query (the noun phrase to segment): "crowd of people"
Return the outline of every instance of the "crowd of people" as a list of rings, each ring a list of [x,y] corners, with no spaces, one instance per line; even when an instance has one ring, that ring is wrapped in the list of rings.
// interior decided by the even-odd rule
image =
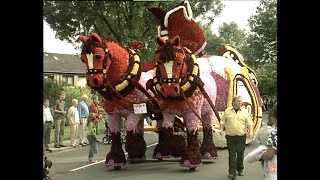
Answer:
[[[54,147],[56,148],[67,147],[64,143],[64,132],[66,121],[68,122],[70,129],[70,144],[72,147],[90,145],[90,151],[88,156],[89,162],[94,162],[93,158],[93,154],[96,154],[97,150],[96,146],[96,137],[98,130],[98,126],[100,119],[100,115],[98,107],[98,96],[93,95],[91,104],[88,104],[88,96],[85,94],[82,95],[80,103],[77,99],[72,99],[72,104],[69,108],[65,107],[66,102],[65,101],[66,94],[63,90],[60,94],[59,99],[55,101],[55,103],[52,108],[53,115],[49,107],[50,103],[48,99],[44,99],[43,104],[43,143],[44,151],[51,152],[53,151],[49,148],[51,130],[54,124]]]
[[[49,147],[51,130],[54,124],[55,127],[54,136],[54,147],[56,148],[67,147],[63,143],[64,137],[64,133],[65,123],[67,120],[70,128],[70,143],[72,147],[75,147],[81,145],[83,146],[89,144],[90,148],[89,147],[88,159],[90,163],[98,162],[94,159],[94,155],[98,153],[97,136],[98,129],[98,125],[100,120],[100,116],[98,106],[98,96],[94,95],[92,98],[92,102],[89,106],[87,102],[88,98],[86,94],[82,95],[80,103],[77,99],[72,99],[72,105],[67,109],[65,106],[66,102],[65,101],[66,94],[63,90],[60,94],[59,99],[55,101],[53,108],[54,118],[49,107],[50,103],[49,99],[43,99],[43,146],[44,150],[43,157],[43,179],[48,180],[52,179],[48,176],[52,163],[45,155],[45,152],[53,152]]]
[[[277,102],[277,97],[275,96],[265,96],[262,98],[263,104],[262,110],[265,112],[269,111]]]

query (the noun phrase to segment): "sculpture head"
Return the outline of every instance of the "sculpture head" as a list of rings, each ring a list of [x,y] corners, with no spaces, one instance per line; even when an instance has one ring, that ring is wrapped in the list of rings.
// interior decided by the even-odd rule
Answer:
[[[95,33],[91,32],[89,37],[85,36],[79,36],[78,40],[82,41],[82,48],[80,57],[83,63],[84,62],[87,68],[86,73],[86,77],[88,86],[94,89],[99,88],[104,86],[104,82],[103,82],[106,77],[106,73],[108,69],[108,65],[110,65],[110,55],[108,54],[108,50],[105,43],[103,39]]]
[[[190,61],[191,57],[192,56],[195,58],[192,54],[190,57],[191,52],[186,48],[183,48],[180,43],[180,39],[178,35],[172,39],[166,40],[158,35],[157,40],[158,46],[155,57],[156,63],[156,69],[155,76],[154,80],[156,81],[156,89],[160,94],[166,98],[173,98],[181,96],[181,91],[184,92],[190,88],[189,80],[190,76],[193,72],[192,65],[195,65],[193,61]],[[198,75],[198,69],[194,73]],[[186,51],[189,51],[187,54]]]

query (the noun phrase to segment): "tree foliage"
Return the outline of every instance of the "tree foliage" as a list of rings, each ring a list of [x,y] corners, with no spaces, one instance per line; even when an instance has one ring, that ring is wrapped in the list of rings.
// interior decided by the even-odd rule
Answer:
[[[144,42],[146,48],[141,51],[141,60],[146,61],[153,59],[156,43],[155,38],[157,34],[156,18],[146,9],[152,7],[160,7],[167,11],[171,9],[179,3],[176,1],[158,1],[150,2],[142,1],[138,2],[128,1],[44,1],[43,12],[44,19],[56,33],[56,37],[62,40],[66,40],[71,43],[75,44],[75,38],[79,35],[88,35],[92,30],[102,36],[108,36],[116,40],[120,43],[126,45],[131,41],[136,40]],[[194,18],[198,17],[202,20],[212,23],[215,17],[220,14],[223,6],[219,0],[208,1],[192,0],[192,9]],[[203,16],[206,14],[211,14],[209,15]]]
[[[256,14],[251,16],[248,21],[251,29],[250,33],[248,36],[248,41],[249,45],[248,50],[249,54],[247,56],[254,66],[258,66],[269,62],[273,63],[277,63],[277,0],[260,0],[260,4],[256,10]]]
[[[241,52],[240,48],[244,45],[245,41],[245,35],[244,30],[241,30],[235,22],[225,23],[224,21],[223,25],[218,28],[218,32],[224,44],[228,44],[232,45],[237,48],[237,50]]]
[[[60,92],[64,89],[63,88],[61,85],[59,85],[53,80],[49,78],[47,78],[43,80],[43,99],[48,99],[50,103],[50,107],[53,107],[51,106],[55,104],[54,103],[59,97]]]
[[[216,54],[219,47],[223,42],[223,40],[215,34],[213,34],[211,29],[210,25],[206,24],[204,25],[201,26],[201,27],[205,35],[207,44],[203,52],[205,54],[212,55]]]
[[[259,84],[258,86],[259,90],[262,95],[275,96],[277,95],[277,80],[274,78],[266,76],[260,76],[258,82],[259,80]]]
[[[210,25],[206,24],[207,25],[202,25],[202,30],[204,31],[206,38],[207,43],[206,47],[204,51],[205,54],[212,54],[212,55],[216,54],[219,47],[223,44],[229,44],[233,46],[240,52],[241,52],[242,48],[246,43],[246,35],[244,31],[240,29],[238,25],[234,22],[226,23],[225,22],[220,26],[218,28],[218,33],[213,35]]]
[[[277,0],[260,0],[260,3],[256,10],[256,14],[249,17],[248,21],[249,23],[250,31],[247,37],[247,41],[248,45],[244,47],[244,57],[246,57],[247,63],[249,65],[255,69],[258,75],[259,87],[261,94],[266,95],[277,95]]]
[[[82,95],[86,94],[88,97],[88,102],[87,100],[88,105],[92,102],[92,98],[93,94],[91,94],[91,89],[89,88],[80,88],[72,86],[63,86],[64,90],[66,93],[65,101],[66,103],[65,107],[70,108],[72,104],[72,99],[78,99],[79,103],[81,100]]]

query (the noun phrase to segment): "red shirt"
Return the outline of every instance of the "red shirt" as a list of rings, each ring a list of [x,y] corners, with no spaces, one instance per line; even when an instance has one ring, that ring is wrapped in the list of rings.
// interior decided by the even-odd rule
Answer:
[[[94,115],[96,119],[95,121],[99,122],[100,121],[99,116],[99,111],[97,105],[93,102],[92,102],[89,107],[89,112],[95,113],[94,114]]]

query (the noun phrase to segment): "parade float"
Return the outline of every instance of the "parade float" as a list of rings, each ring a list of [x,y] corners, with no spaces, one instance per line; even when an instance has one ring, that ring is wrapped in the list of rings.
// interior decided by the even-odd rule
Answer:
[[[148,9],[156,16],[159,28],[157,41],[159,46],[154,60],[142,65],[139,57],[135,50],[144,47],[141,43],[134,42],[125,47],[109,37],[102,37],[93,32],[88,36],[82,36],[78,38],[83,44],[81,52],[81,59],[86,65],[86,78],[88,86],[98,92],[102,97],[102,105],[107,114],[107,119],[111,134],[111,148],[106,157],[105,166],[119,169],[128,162],[140,162],[145,160],[146,144],[143,135],[145,131],[154,131],[159,133],[159,142],[152,157],[159,160],[172,156],[181,157],[180,166],[186,167],[192,170],[202,164],[201,159],[213,159],[218,157],[216,147],[226,147],[226,140],[223,134],[218,133],[220,120],[225,109],[231,106],[232,97],[240,94],[243,98],[243,107],[251,114],[254,124],[254,135],[260,127],[262,115],[262,104],[258,88],[258,83],[255,72],[246,65],[241,54],[230,45],[222,45],[216,55],[203,55],[202,52],[206,45],[204,33],[198,25],[194,22],[190,5],[188,1],[183,1],[173,9],[167,12],[157,8]],[[182,58],[187,61],[178,63],[179,65],[185,64],[184,68],[179,67],[171,70],[171,77],[160,77],[162,67],[158,67],[159,63]],[[126,120],[126,134],[125,151],[129,153],[127,159],[122,148],[120,128],[120,120],[123,116]],[[158,117],[156,126],[144,126],[143,119],[155,113]],[[202,116],[200,107],[196,107],[197,103],[204,105],[206,110],[206,116]],[[179,47],[176,53],[171,53],[169,48],[162,51],[163,47]],[[180,72],[184,72],[185,77],[172,77],[173,74],[184,74]],[[194,99],[187,100],[189,97],[193,97],[194,93],[198,96]],[[176,122],[179,122],[180,128],[176,128]],[[166,103],[172,100],[176,103]]]

